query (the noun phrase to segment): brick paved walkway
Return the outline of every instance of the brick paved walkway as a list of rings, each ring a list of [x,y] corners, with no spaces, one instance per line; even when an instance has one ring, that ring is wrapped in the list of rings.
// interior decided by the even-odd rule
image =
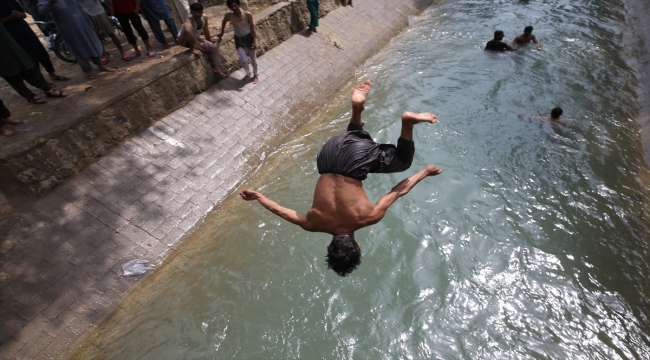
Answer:
[[[131,259],[142,258],[158,264],[204,219],[205,215],[236,189],[237,185],[258,168],[265,151],[270,151],[289,132],[308,121],[310,113],[326,102],[354,73],[354,69],[408,24],[408,16],[417,14],[433,0],[414,0],[399,2],[388,0],[355,0],[355,8],[339,8],[320,20],[319,34],[311,37],[297,34],[259,58],[261,83],[255,85],[242,83],[242,69],[197,97],[185,107],[162,119],[146,131],[122,145],[49,195],[36,202],[22,217],[18,217],[13,231],[0,242],[0,359],[67,358],[73,346],[82,340],[115,309],[123,295],[140,282],[142,277],[121,277],[121,264]]]

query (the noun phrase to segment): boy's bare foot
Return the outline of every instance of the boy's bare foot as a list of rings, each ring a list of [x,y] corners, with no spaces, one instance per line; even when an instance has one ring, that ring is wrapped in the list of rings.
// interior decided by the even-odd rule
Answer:
[[[198,49],[195,48],[191,50],[192,53],[196,55],[201,55],[201,51]]]
[[[8,129],[0,128],[0,134],[4,136],[11,136],[17,134],[13,131]]]
[[[404,112],[402,116],[402,122],[413,125],[417,123],[424,122],[434,123],[438,121],[437,120],[436,115],[427,112],[418,114],[411,112]]]
[[[0,121],[3,123],[12,125],[21,124],[24,122],[21,120],[12,119],[4,118],[0,118]]]
[[[213,68],[213,72],[224,78],[228,76],[219,69],[215,68],[214,70]]]
[[[248,75],[247,74],[244,78],[245,81],[248,82],[250,81],[250,76]]]
[[[253,78],[253,83],[256,84],[259,82],[259,79],[257,75],[256,74]]]
[[[167,43],[162,45],[163,50],[166,50],[171,48],[171,46]]]
[[[352,100],[352,106],[354,109],[363,110],[364,106],[365,100],[371,88],[371,80],[367,80],[357,85],[353,91]]]
[[[147,48],[147,55],[148,57],[152,57],[154,56],[154,52],[153,49],[149,48],[148,50]]]

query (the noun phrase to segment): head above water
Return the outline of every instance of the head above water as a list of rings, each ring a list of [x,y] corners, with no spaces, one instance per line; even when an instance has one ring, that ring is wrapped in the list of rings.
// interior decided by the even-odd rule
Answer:
[[[555,118],[556,119],[560,117],[563,113],[563,111],[560,107],[556,107],[552,109],[551,114],[551,118]]]
[[[494,39],[501,40],[504,36],[504,32],[502,30],[499,30],[495,31],[494,35]]]
[[[353,237],[346,235],[335,235],[328,246],[326,259],[328,266],[328,268],[334,270],[339,275],[343,277],[355,270],[361,262],[361,252],[358,244]]]
[[[240,6],[240,0],[227,0],[226,3],[227,7],[232,10],[236,10],[232,7],[235,6],[236,6],[237,10]]]
[[[527,34],[531,34],[533,31],[533,27],[531,26],[526,26],[524,30],[524,33]]]

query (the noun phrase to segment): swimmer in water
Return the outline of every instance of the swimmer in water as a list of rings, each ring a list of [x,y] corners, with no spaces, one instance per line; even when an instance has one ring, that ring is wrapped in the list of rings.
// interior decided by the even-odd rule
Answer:
[[[556,107],[551,110],[550,117],[542,116],[533,116],[525,113],[518,108],[516,108],[519,113],[529,118],[535,119],[539,119],[548,121],[554,125],[561,125],[567,127],[569,127],[564,119],[560,118],[564,111],[560,107]]]
[[[515,48],[502,41],[504,37],[504,32],[500,30],[496,30],[494,34],[494,38],[492,40],[488,41],[484,49],[485,50],[500,52],[513,51],[517,50]]]
[[[537,50],[542,50],[541,45],[536,38],[535,35],[532,34],[533,28],[532,26],[526,26],[523,33],[515,38],[512,42],[511,46],[513,47],[517,44],[526,44],[530,42],[531,41],[537,45]]]
[[[436,116],[430,113],[403,112],[401,133],[396,146],[391,144],[378,144],[373,141],[369,133],[363,130],[361,114],[364,109],[364,103],[371,87],[370,81],[365,81],[354,88],[352,99],[352,116],[346,132],[332,138],[324,144],[317,157],[317,164],[320,176],[317,182],[311,209],[305,214],[281,206],[258,192],[251,190],[244,190],[240,194],[244,200],[256,200],[267,209],[282,218],[311,232],[325,232],[334,236],[328,247],[327,260],[328,266],[341,276],[351,273],[360,263],[361,254],[359,245],[354,238],[354,231],[379,222],[384,216],[388,208],[400,197],[405,195],[418,183],[428,177],[441,174],[442,170],[433,165],[428,165],[418,172],[400,182],[374,204],[370,202],[362,184],[368,173],[391,173],[404,171],[410,167],[414,156],[413,127],[420,122],[433,123],[437,121]]]

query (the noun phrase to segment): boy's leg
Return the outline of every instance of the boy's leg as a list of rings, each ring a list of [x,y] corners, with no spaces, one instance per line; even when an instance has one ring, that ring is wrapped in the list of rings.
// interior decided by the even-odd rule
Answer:
[[[226,77],[226,76],[222,71],[220,67],[220,61],[221,61],[219,53],[218,46],[211,42],[205,40],[201,40],[199,44],[199,48],[201,51],[206,53],[209,57],[213,66],[213,71],[221,76]]]
[[[139,14],[133,13],[128,15],[131,22],[144,43],[147,51],[147,55],[151,57],[154,53],[149,41],[149,36],[144,27],[142,23]]]
[[[156,39],[163,47],[168,46],[168,44],[161,27],[160,25],[160,21],[158,20],[153,19],[147,16],[145,16],[146,19]]]
[[[173,18],[163,19],[168,29],[171,33],[173,38],[176,39],[177,35],[178,35],[179,31],[177,27]]]
[[[400,138],[404,139],[408,141],[413,141],[413,126],[418,123],[423,122],[434,123],[438,121],[435,115],[430,113],[421,113],[417,114],[412,112],[404,112],[402,116],[402,126],[400,136]]]
[[[250,70],[248,64],[248,56],[244,47],[238,47],[237,49],[242,65],[245,70],[246,74],[246,78],[249,79],[250,77]]]
[[[5,81],[20,95],[28,100],[34,98],[35,94],[24,84],[23,77],[20,75],[15,75],[17,76],[4,77]]]
[[[127,39],[128,43],[133,44],[137,41],[127,15],[119,14],[115,14],[115,16],[118,20]]]
[[[256,54],[256,50],[251,48],[252,49],[247,49],[246,48],[248,57],[252,65],[253,69],[253,82],[256,83],[259,81],[258,75],[259,75],[258,71],[258,67]]]
[[[371,82],[367,80],[357,85],[353,91],[352,100],[352,114],[350,124],[355,126],[355,130],[357,128],[362,129],[363,124],[361,120],[361,114],[364,109],[364,104],[367,96],[371,88]],[[350,130],[350,127],[347,129]]]

